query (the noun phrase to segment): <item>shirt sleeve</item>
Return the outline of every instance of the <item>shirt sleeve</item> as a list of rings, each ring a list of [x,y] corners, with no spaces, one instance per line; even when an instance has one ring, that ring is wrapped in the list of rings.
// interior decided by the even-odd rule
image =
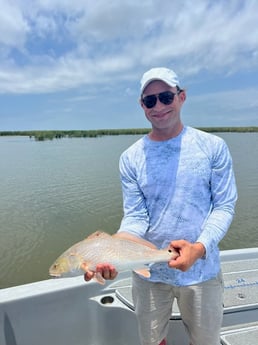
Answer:
[[[149,227],[149,217],[144,196],[138,185],[136,177],[136,173],[134,168],[132,164],[130,164],[129,158],[125,152],[120,158],[119,166],[122,189],[123,197],[123,203],[124,215],[118,232],[125,231],[130,233],[136,236],[143,238],[145,234]]]
[[[237,198],[237,192],[235,178],[233,170],[231,155],[225,142],[221,140],[221,145],[218,146],[218,149],[212,163],[211,180],[210,185],[211,191],[212,205],[211,210],[205,222],[204,223],[202,231],[197,241],[202,243],[206,249],[206,257],[212,252],[225,235],[229,228],[234,215],[234,209]]]

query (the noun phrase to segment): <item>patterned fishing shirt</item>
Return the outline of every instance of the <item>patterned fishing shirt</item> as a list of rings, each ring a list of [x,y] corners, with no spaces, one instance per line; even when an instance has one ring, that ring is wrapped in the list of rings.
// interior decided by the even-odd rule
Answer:
[[[169,268],[167,263],[155,264],[151,266],[151,281],[168,283],[172,285],[181,286],[196,284],[215,277],[220,272],[220,261],[218,244],[225,235],[233,218],[237,194],[231,156],[225,141],[217,136],[189,127],[185,127],[177,137],[164,141],[152,141],[147,134],[131,146],[121,155],[119,164],[123,195],[124,209],[124,214],[119,231],[125,231],[149,241],[159,248],[166,248],[172,240],[183,239],[192,242],[200,242],[206,247],[206,254],[204,258],[198,259],[192,267],[186,272]]]

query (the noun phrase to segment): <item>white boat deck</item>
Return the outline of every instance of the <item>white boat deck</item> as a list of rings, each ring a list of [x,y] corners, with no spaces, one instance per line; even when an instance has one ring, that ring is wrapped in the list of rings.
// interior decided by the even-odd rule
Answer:
[[[221,333],[221,343],[224,345],[254,345],[258,344],[258,322],[254,322],[254,323],[241,324],[241,326],[237,325],[228,329],[224,328]]]
[[[222,267],[224,280],[224,321],[221,336],[221,343],[224,345],[254,345],[258,344],[258,255],[256,254],[251,258],[247,258],[243,260],[226,261],[222,263]]]

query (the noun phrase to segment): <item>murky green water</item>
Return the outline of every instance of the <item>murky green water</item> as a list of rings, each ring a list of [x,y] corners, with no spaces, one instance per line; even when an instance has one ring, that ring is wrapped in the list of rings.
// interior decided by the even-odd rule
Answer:
[[[98,138],[83,138],[36,142],[26,137],[0,137],[0,160],[1,164],[0,175],[0,261],[1,265],[0,278],[0,288],[16,285],[48,278],[48,269],[53,260],[65,249],[98,229],[104,230],[110,233],[115,232],[119,226],[122,215],[122,200],[118,170],[118,160],[121,152],[141,136],[109,136]],[[222,249],[258,246],[258,155],[257,151],[258,143],[258,133],[220,133],[227,142],[233,156],[239,195],[235,219],[228,234],[221,244]]]

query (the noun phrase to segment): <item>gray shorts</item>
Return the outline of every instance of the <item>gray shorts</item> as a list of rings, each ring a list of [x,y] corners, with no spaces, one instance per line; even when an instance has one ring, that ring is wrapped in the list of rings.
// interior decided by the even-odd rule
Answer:
[[[139,328],[139,333],[142,345],[158,345],[166,336],[168,332],[169,320],[171,316],[173,303],[176,298],[184,325],[189,336],[189,341],[193,345],[220,345],[220,332],[223,314],[223,284],[221,274],[216,278],[196,285],[178,287],[169,285],[162,283],[154,283],[141,279],[137,274],[133,273],[133,297]]]

